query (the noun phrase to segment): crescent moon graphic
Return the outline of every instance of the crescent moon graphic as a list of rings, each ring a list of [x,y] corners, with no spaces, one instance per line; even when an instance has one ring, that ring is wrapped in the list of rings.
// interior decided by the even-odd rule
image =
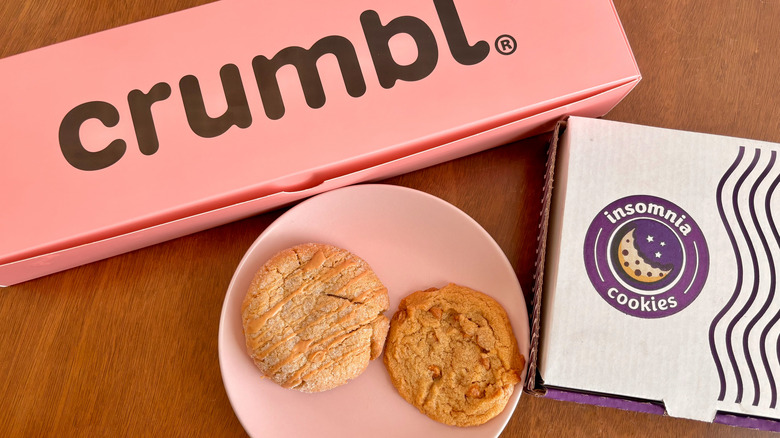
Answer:
[[[667,277],[674,267],[665,270],[654,266],[646,260],[645,256],[641,254],[635,244],[635,234],[636,228],[633,228],[622,236],[618,248],[618,259],[621,267],[626,274],[635,280],[644,283],[654,283]]]

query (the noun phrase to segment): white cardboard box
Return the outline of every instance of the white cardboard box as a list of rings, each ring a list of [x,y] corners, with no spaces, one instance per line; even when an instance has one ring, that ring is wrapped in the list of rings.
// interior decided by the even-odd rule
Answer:
[[[780,235],[776,218],[780,217],[780,164],[777,159],[778,144],[640,126],[589,118],[570,117],[552,156],[555,166],[541,304],[541,326],[534,336],[540,340],[538,354],[539,387],[555,392],[595,395],[638,405],[656,406],[670,416],[778,430],[779,423],[763,420],[780,419],[780,350],[778,346],[780,331]]]

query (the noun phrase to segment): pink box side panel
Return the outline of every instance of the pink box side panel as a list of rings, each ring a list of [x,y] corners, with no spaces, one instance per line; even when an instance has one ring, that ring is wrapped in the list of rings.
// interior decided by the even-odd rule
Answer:
[[[558,108],[447,144],[358,172],[326,181],[319,186],[298,192],[282,192],[262,198],[236,204],[216,210],[183,218],[156,226],[59,251],[11,263],[0,265],[0,286],[7,286],[133,250],[236,220],[328,190],[351,184],[384,178],[456,158],[491,147],[511,142],[532,134],[549,130],[558,119],[570,113],[592,116],[603,115],[634,87],[635,82],[564,107]]]

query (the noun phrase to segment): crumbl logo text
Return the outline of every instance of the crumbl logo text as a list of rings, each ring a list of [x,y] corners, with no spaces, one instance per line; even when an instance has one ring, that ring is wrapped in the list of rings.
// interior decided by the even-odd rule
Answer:
[[[583,255],[588,276],[596,290],[606,302],[623,313],[640,318],[659,318],[672,315],[684,309],[696,299],[706,282],[709,266],[709,255],[704,235],[692,217],[680,207],[662,198],[644,195],[637,195],[620,199],[608,205],[595,217],[586,233]]]
[[[469,39],[453,0],[433,0],[440,26],[447,41],[437,41],[431,26],[418,17],[407,15],[384,21],[375,10],[367,10],[360,14],[359,19],[365,41],[379,84],[386,89],[393,88],[398,81],[414,82],[426,78],[434,71],[439,59],[441,45],[446,44],[453,59],[461,65],[470,66],[484,61],[491,50],[491,43],[480,39]],[[118,162],[128,149],[125,139],[117,138],[105,145],[84,145],[81,130],[87,124],[92,129],[109,129],[121,123],[132,123],[140,152],[145,155],[155,154],[160,147],[152,106],[171,97],[171,84],[159,82],[146,91],[137,89],[129,91],[126,102],[89,101],[76,106],[65,115],[59,127],[59,143],[62,154],[69,164],[77,169],[88,171],[104,169]],[[266,117],[271,120],[282,119],[286,110],[277,74],[285,66],[294,66],[300,80],[306,104],[312,109],[323,107],[327,101],[320,74],[341,74],[347,94],[358,99],[367,92],[366,80],[353,41],[339,35],[329,35],[318,40],[309,48],[292,46],[281,49],[271,58],[259,54],[250,61]],[[219,137],[233,126],[243,129],[252,126],[253,119],[238,66],[226,63],[219,71],[227,105],[223,114],[215,117],[208,114],[198,78],[192,75],[183,75],[178,84],[182,99],[181,104],[190,128],[196,135],[205,138]],[[411,62],[398,63],[393,56],[390,41],[397,35],[409,36],[417,47],[417,57]],[[492,46],[499,55],[510,55],[516,51],[516,40],[511,35],[503,34],[496,38]],[[336,57],[340,72],[320,71],[318,60],[325,56]],[[116,104],[125,105],[129,110],[132,120],[121,120]]]

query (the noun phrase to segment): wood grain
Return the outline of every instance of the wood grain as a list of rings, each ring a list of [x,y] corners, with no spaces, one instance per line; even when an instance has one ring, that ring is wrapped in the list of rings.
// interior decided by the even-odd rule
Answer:
[[[283,210],[279,210],[50,276],[0,290],[0,433],[4,436],[246,436],[232,410],[222,385],[217,354],[217,333],[222,302],[234,269],[251,243]],[[713,2],[686,0],[614,0],[644,78],[638,87],[606,117],[614,120],[780,142],[780,1],[724,0]],[[531,290],[545,151],[544,138],[532,138],[391,179],[385,183],[413,187],[441,197],[467,212],[494,237],[514,266],[524,291]],[[102,0],[4,0],[0,5],[0,58],[76,37],[205,3],[197,0],[114,2]],[[620,436],[762,437],[768,433],[659,416],[536,398],[525,395],[503,434],[504,438]]]

